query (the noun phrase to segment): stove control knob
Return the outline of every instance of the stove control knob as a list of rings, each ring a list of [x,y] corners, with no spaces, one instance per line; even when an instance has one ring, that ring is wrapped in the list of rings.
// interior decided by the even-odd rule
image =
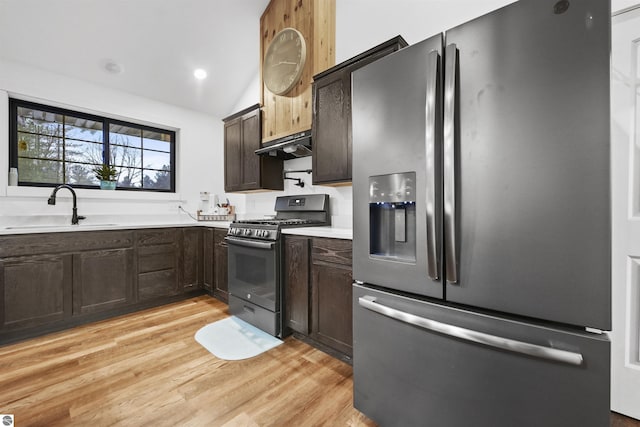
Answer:
[[[263,237],[269,237],[270,233],[268,230],[264,230],[263,233]]]
[[[249,236],[252,234],[252,230],[248,229],[247,229],[245,230],[244,231],[244,235]]]
[[[234,228],[229,228],[228,233],[229,234],[233,235],[235,230]]]

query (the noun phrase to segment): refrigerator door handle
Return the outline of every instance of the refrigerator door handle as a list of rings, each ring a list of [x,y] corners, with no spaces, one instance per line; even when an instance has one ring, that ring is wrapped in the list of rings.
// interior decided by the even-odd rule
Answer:
[[[369,296],[359,297],[358,302],[361,307],[408,324],[439,333],[464,340],[469,341],[512,352],[547,360],[578,366],[583,365],[583,358],[582,354],[501,337],[428,319],[399,310],[377,303],[375,297]]]
[[[438,52],[434,50],[428,54],[427,61],[427,74],[425,116],[426,175],[427,179],[426,192],[427,262],[427,271],[430,278],[434,280],[439,280],[437,252],[438,244],[436,230],[436,149],[436,130],[437,89],[438,85],[440,56]]]
[[[456,228],[456,197],[455,190],[456,186],[455,173],[456,154],[455,149],[455,124],[456,90],[457,48],[456,44],[448,44],[445,51],[445,73],[443,130],[444,172],[444,211],[445,257],[446,279],[448,283],[458,283]]]

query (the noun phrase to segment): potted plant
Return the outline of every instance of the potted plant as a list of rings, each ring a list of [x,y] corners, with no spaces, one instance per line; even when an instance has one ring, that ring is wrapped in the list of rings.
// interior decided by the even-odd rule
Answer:
[[[116,186],[117,177],[118,173],[116,168],[113,166],[105,164],[101,164],[103,165],[97,166],[92,169],[97,179],[100,180],[100,189],[114,190]]]

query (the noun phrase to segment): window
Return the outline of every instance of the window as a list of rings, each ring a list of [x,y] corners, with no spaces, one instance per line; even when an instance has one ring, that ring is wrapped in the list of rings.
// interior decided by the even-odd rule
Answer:
[[[174,192],[175,188],[175,132],[111,119],[14,99],[10,99],[10,167],[18,167],[20,186],[53,186],[65,183],[81,188],[99,188],[99,182],[92,169],[101,164],[113,165],[118,172],[116,189]]]

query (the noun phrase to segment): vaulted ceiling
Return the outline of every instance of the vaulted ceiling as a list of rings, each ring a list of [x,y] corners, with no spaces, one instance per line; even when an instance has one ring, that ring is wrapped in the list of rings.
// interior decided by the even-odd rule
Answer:
[[[269,0],[0,0],[0,59],[27,64],[53,72],[220,117],[227,115],[259,71],[259,19]],[[200,81],[195,79],[193,73],[197,67],[207,71],[209,77]]]

